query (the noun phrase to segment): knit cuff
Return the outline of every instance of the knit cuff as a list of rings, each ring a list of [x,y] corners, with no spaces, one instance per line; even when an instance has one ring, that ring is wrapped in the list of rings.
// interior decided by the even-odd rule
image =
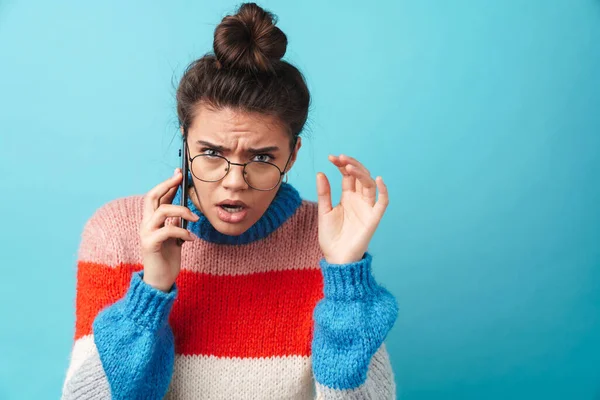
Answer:
[[[133,320],[138,325],[150,330],[155,331],[168,324],[168,320],[173,303],[177,296],[177,288],[175,282],[168,293],[155,288],[143,281],[144,270],[132,273],[130,286],[126,294],[124,311],[126,316]]]
[[[376,282],[372,274],[371,267],[372,256],[367,252],[365,252],[362,259],[356,262],[343,264],[329,264],[323,257],[320,261],[320,264],[324,279],[324,297],[329,299],[336,300],[349,301],[371,297],[377,292],[380,291],[380,287]]]

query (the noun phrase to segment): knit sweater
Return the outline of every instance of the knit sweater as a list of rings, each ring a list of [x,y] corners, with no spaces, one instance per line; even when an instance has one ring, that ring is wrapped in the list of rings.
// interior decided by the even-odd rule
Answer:
[[[328,264],[319,247],[317,203],[303,199],[292,185],[283,183],[263,216],[240,236],[228,236],[217,231],[190,200],[187,207],[201,218],[187,227],[201,239],[183,244],[180,274],[168,293],[144,283],[139,237],[144,195],[136,195],[113,200],[100,207],[85,224],[78,249],[75,335],[62,395],[66,399],[396,399],[396,388],[391,365],[384,341],[397,318],[398,308],[395,297],[374,279],[371,268],[373,256],[367,251],[360,261],[347,264]],[[172,204],[179,204],[180,188]],[[174,218],[168,218],[166,224],[176,223]]]

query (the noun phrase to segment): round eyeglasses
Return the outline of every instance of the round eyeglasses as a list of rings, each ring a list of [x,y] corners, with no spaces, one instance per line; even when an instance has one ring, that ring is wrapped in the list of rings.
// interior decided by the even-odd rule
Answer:
[[[263,161],[252,161],[245,163],[235,163],[220,155],[199,154],[190,159],[188,149],[188,159],[190,163],[189,169],[194,176],[198,179],[205,182],[216,182],[221,180],[228,174],[231,169],[231,165],[235,165],[243,167],[243,177],[248,186],[256,190],[263,191],[268,191],[273,189],[278,186],[285,172],[281,171],[279,167],[271,162]],[[293,153],[293,150],[286,163],[284,170],[285,171]]]

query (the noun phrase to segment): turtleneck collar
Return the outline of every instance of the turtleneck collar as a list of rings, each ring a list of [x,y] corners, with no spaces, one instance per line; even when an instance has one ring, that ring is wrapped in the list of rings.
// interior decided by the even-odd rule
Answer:
[[[223,234],[214,228],[210,223],[207,217],[200,211],[196,207],[188,196],[187,206],[192,212],[200,217],[199,221],[193,222],[188,221],[188,229],[200,238],[209,242],[235,245],[246,244],[264,238],[274,231],[293,215],[301,204],[302,200],[297,190],[290,184],[284,182],[280,186],[274,199],[259,220],[246,231],[240,235],[234,236]],[[181,186],[180,186],[171,204],[179,205],[182,192]],[[188,182],[192,182],[191,174],[188,174]]]

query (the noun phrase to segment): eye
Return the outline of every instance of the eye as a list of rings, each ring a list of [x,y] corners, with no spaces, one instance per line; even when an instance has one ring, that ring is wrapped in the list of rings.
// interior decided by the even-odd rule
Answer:
[[[219,155],[217,150],[209,148],[203,148],[201,151],[202,154],[205,154],[210,156],[214,156]],[[207,150],[209,152],[213,152],[216,154],[207,153],[206,154]]]
[[[255,158],[258,158],[262,157],[262,159],[256,159],[252,161],[267,162],[271,162],[275,159],[274,158],[272,155],[268,154],[258,154],[260,155],[256,155]]]

